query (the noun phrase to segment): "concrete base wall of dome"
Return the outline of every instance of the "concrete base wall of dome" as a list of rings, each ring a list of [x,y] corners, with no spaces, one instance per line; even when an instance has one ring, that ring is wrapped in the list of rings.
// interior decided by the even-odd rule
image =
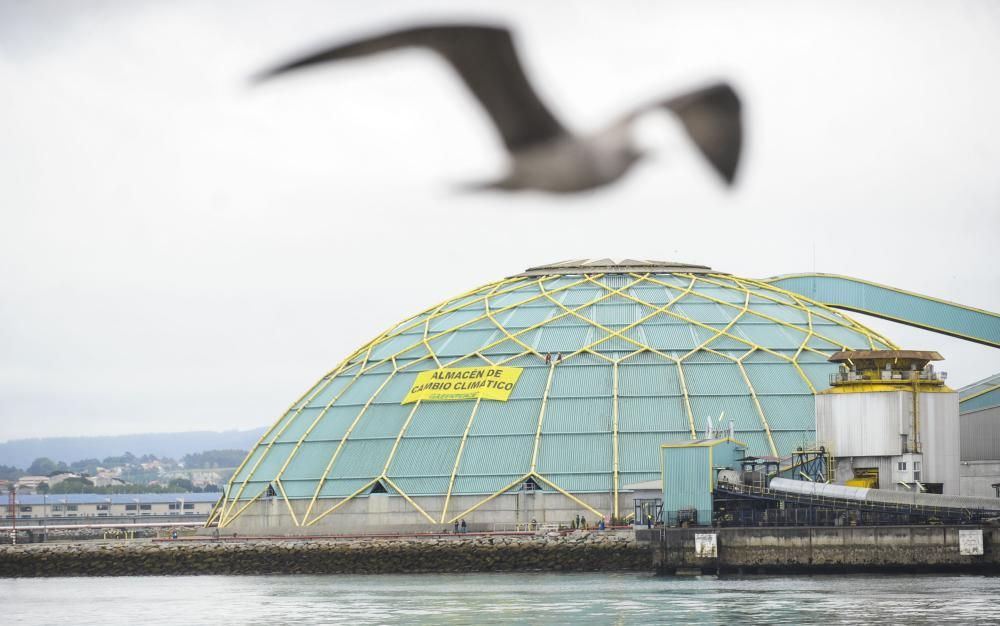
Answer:
[[[431,522],[402,496],[391,494],[372,494],[353,499],[313,524],[305,526],[297,525],[284,501],[277,497],[255,502],[222,529],[222,534],[257,535],[302,535],[353,534],[387,532],[449,532],[454,530],[453,518],[476,506],[487,496],[483,495],[452,496],[445,521],[441,522],[445,496],[415,496],[411,499],[435,521]],[[463,516],[470,531],[514,530],[517,525],[540,524],[567,524],[579,514],[594,525],[599,519],[594,512],[560,493],[547,492],[501,494]],[[611,511],[611,494],[574,494],[580,500],[598,511]],[[341,500],[325,499],[316,502],[310,517],[316,516],[336,505]],[[303,520],[309,500],[292,500],[296,519]],[[631,498],[621,495],[620,506],[623,514],[631,511]]]

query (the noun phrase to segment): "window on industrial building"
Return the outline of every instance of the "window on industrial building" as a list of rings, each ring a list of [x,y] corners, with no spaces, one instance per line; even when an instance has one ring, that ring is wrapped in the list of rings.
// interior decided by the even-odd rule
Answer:
[[[109,509],[109,505],[105,503],[106,504],[97,504],[95,508],[99,511],[108,511]]]
[[[53,505],[52,507],[52,511],[55,512],[59,512],[63,511],[63,505]]]
[[[915,461],[913,464],[913,469],[914,471],[918,471],[922,468],[920,468],[920,463],[919,461]]]
[[[179,503],[175,502],[172,502],[168,504],[168,510],[172,510],[170,511],[177,510],[179,507]]]
[[[125,510],[128,511],[135,511],[137,507],[136,504],[126,504],[125,506]]]
[[[74,505],[76,504],[72,505],[67,505],[67,510],[70,511],[78,511],[78,505]]]
[[[33,510],[31,506],[20,506],[19,511],[22,513],[29,513]]]
[[[195,507],[194,503],[184,503],[183,507],[185,510],[194,509]]]
[[[907,466],[906,462],[898,462],[898,470],[903,471],[905,471]]]
[[[150,511],[151,509],[151,504],[140,504],[140,510],[145,511]]]
[[[901,438],[901,453],[906,454],[908,451],[908,435],[902,433]]]

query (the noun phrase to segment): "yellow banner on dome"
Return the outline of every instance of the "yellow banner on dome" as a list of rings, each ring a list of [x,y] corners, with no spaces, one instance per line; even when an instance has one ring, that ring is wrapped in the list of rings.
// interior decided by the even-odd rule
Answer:
[[[458,400],[483,399],[507,401],[524,368],[491,366],[487,367],[445,368],[419,373],[405,398],[401,404],[407,404],[419,401],[454,401]]]

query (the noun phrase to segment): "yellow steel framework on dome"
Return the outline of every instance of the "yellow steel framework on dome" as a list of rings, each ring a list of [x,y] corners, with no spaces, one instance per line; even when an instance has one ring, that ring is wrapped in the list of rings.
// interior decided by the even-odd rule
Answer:
[[[372,339],[340,363],[286,410],[283,417],[262,435],[253,450],[268,442],[235,494],[231,495],[235,480],[252,456],[248,455],[234,473],[225,494],[211,514],[208,522],[226,526],[262,496],[264,489],[233,512],[263,459],[289,426],[297,419],[307,405],[342,373],[355,368],[352,379],[330,399],[299,438],[273,480],[296,526],[313,525],[383,479],[432,524],[435,520],[386,475],[402,437],[420,403],[416,403],[400,431],[380,474],[314,517],[310,517],[329,473],[353,430],[372,403],[396,373],[431,358],[437,367],[446,367],[474,356],[496,366],[530,354],[543,359],[540,353],[519,337],[569,315],[600,329],[606,335],[566,355],[563,361],[585,353],[613,364],[613,515],[618,518],[618,364],[640,353],[649,352],[675,364],[692,437],[697,436],[682,362],[702,350],[736,363],[748,389],[773,454],[777,454],[771,430],[743,361],[757,350],[792,364],[812,393],[817,391],[797,361],[804,350],[828,357],[826,353],[808,345],[812,337],[846,348],[843,344],[815,330],[813,316],[853,330],[866,338],[874,350],[876,340],[891,348],[897,347],[883,336],[809,298],[765,282],[714,273],[670,273],[690,281],[684,288],[656,278],[656,273],[627,273],[632,281],[617,289],[598,280],[606,274],[583,274],[581,278],[548,290],[545,283],[561,277],[557,274],[540,276],[529,281],[517,276],[493,282],[444,301],[415,316],[413,324],[402,323]],[[391,362],[392,371],[369,398],[340,439],[302,518],[298,518],[281,482],[282,475],[310,433],[331,408],[362,374]],[[660,314],[708,330],[712,335],[679,358],[624,336],[627,331]],[[803,339],[792,358],[728,331],[747,313],[804,334]],[[504,336],[470,354],[442,363],[430,341],[483,320],[489,320]],[[601,513],[536,471],[544,414],[556,363],[551,364],[536,431],[530,471],[453,518],[457,520],[532,477],[595,513]],[[651,309],[650,313],[616,331],[579,312],[616,295]],[[736,316],[721,330],[669,309],[688,295],[738,310]],[[544,297],[563,312],[512,333],[497,320],[495,315]],[[373,348],[382,341],[423,325],[421,340],[375,362],[369,362]],[[750,294],[804,312],[807,328],[750,308]],[[479,302],[483,304],[483,314],[431,335],[430,323],[434,320]],[[607,292],[571,309],[552,296],[589,282]],[[677,294],[664,305],[651,304],[624,291],[644,282],[655,284]],[[447,519],[447,511],[465,444],[480,404],[477,400],[468,420],[451,474],[441,520]],[[697,291],[698,281],[728,290],[742,289],[745,301],[740,305]],[[635,346],[636,350],[616,359],[594,351],[595,347],[615,337]],[[490,298],[520,290],[531,283],[537,286],[538,293],[494,310],[490,306]],[[747,346],[748,350],[737,358],[707,346],[722,336]],[[494,361],[483,353],[508,340],[524,348],[524,352]],[[399,368],[395,359],[421,345],[428,353]],[[280,423],[282,427],[267,441]]]
[[[612,466],[613,512],[613,516],[617,518],[619,513],[618,509],[619,491],[619,370],[619,364],[616,360],[613,364],[612,379],[613,383],[612,390],[612,443],[613,461]]]
[[[602,342],[607,340],[610,337],[605,337],[601,339],[593,344],[594,345],[595,345]],[[602,327],[602,329],[606,330],[611,332],[611,334],[620,334],[621,331],[617,332],[609,330],[611,329],[606,329]],[[585,350],[593,354],[597,354],[597,356],[599,356],[603,357],[604,356],[596,353],[594,353],[590,350]],[[724,301],[720,301],[716,300],[721,304],[725,304],[728,305],[729,303]],[[429,322],[430,319],[434,319],[432,318],[436,316],[433,316],[433,315],[427,320],[425,320],[425,324]],[[435,361],[438,363],[440,363],[436,357],[437,356],[432,354],[434,353],[430,353],[434,356]],[[582,306],[588,306],[592,304],[593,304],[593,302],[589,302]],[[521,345],[527,347],[523,342],[518,342],[520,346]],[[622,294],[620,291],[616,290],[619,295],[624,295],[626,294]],[[509,332],[506,333],[509,337],[513,337]],[[480,357],[485,358],[483,355],[477,353]],[[808,384],[808,379],[809,378],[803,377],[807,382]],[[518,305],[523,304],[523,301],[516,304]],[[711,339],[710,339],[703,343],[707,343],[711,341]],[[577,316],[580,317],[582,318],[580,319],[588,319],[581,316]],[[780,323],[781,323],[781,320],[774,320],[776,321]],[[425,333],[425,337],[424,341],[426,342],[426,331]],[[467,305],[469,303],[463,303],[463,305]],[[291,459],[291,456],[294,456],[294,450],[293,453],[290,457]],[[711,299],[713,299],[707,296],[703,296]],[[546,323],[551,321],[552,320],[547,320]],[[750,387],[752,393],[752,384]],[[502,328],[502,326],[498,325],[498,327]],[[272,440],[271,444],[273,444],[274,440]],[[429,348],[429,344],[424,343],[426,344]],[[799,351],[800,353],[801,351],[801,346]],[[695,294],[698,295],[704,295],[702,294]],[[808,312],[808,310],[807,309],[807,313],[810,313],[812,312]],[[773,446],[773,440],[772,442],[772,448]],[[609,295],[614,295],[612,294],[606,294]],[[808,338],[808,336],[806,339],[807,342]],[[810,325],[811,323],[811,318],[810,320]],[[789,326],[794,327],[794,326],[789,325]],[[506,331],[506,329],[502,329],[505,331]],[[758,409],[759,407],[759,402],[758,404]],[[602,283],[601,286],[604,286]],[[669,285],[664,285],[667,286],[671,286]],[[440,309],[440,306],[437,308]],[[722,354],[720,353],[715,353],[718,354]],[[726,355],[721,355],[724,356],[728,356]],[[683,359],[684,358],[680,359],[682,361]],[[516,306],[516,305],[512,305],[512,306]],[[716,351],[712,351],[710,352],[714,352]],[[462,358],[466,358],[468,357],[464,357]],[[286,461],[286,465],[287,467],[287,463]],[[495,320],[491,320],[494,321],[495,323]],[[805,342],[804,340],[803,345]],[[741,357],[740,362],[742,359]],[[486,359],[487,361],[489,360],[487,359]],[[301,442],[302,441],[298,442],[301,443]],[[584,307],[579,307],[582,308]],[[529,329],[524,329],[527,330]],[[625,330],[627,329],[622,329]],[[869,333],[864,333],[867,334]],[[693,350],[692,353],[694,352]],[[744,357],[746,356],[745,354]],[[811,388],[811,383],[810,386]],[[245,487],[245,482],[244,485]],[[590,278],[589,276],[588,278]],[[598,284],[600,284],[599,282]],[[689,289],[688,291],[690,291]],[[778,302],[780,302],[779,300]],[[491,315],[490,317],[492,317]],[[813,351],[815,351],[814,349]],[[403,352],[402,350],[401,352]],[[533,350],[532,352],[534,352]],[[517,356],[519,356],[518,354]],[[404,493],[403,495],[405,495]],[[287,497],[286,495],[285,497]],[[289,422],[290,424],[290,421]],[[769,429],[768,430],[769,432]],[[270,447],[270,444],[269,445]]]
[[[441,522],[445,521],[455,480],[459,466],[473,421],[479,409],[482,398],[477,398],[466,425],[454,463],[449,482],[446,498],[442,509]]]

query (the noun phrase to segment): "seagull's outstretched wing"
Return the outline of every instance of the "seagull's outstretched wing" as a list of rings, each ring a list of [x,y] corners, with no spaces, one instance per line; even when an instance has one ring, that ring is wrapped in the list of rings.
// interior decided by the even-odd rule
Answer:
[[[329,47],[307,56],[299,58],[264,72],[257,78],[264,79],[293,70],[321,63],[355,58],[406,47],[423,47],[436,51],[450,63],[488,112],[509,150],[514,151],[564,135],[566,131],[535,93],[523,71],[509,31],[505,28],[471,25],[439,25],[398,30]]]
[[[665,107],[676,115],[695,144],[728,185],[733,183],[740,158],[742,146],[742,108],[740,98],[728,84],[719,83],[648,106],[635,113],[632,117],[654,108]]]

